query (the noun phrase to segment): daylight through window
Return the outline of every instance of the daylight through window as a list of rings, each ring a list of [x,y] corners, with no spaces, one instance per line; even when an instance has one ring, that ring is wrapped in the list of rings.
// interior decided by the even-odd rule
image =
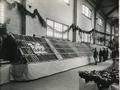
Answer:
[[[68,29],[68,26],[64,24],[59,23],[49,19],[47,19],[47,25],[48,23],[47,32],[47,36],[52,37],[64,39],[68,39],[68,32],[64,33],[62,32]]]

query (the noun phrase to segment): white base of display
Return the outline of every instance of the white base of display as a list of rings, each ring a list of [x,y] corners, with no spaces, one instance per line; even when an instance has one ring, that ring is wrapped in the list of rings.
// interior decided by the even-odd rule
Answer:
[[[10,69],[11,65],[9,64],[5,64],[7,65],[2,65],[0,68],[0,85],[3,84],[10,82]]]
[[[65,71],[71,69],[86,65],[90,63],[93,63],[94,61],[93,57],[90,57],[88,60],[88,57],[79,57],[77,58],[68,59],[64,60],[60,60],[47,62],[36,63],[32,63],[27,65],[15,65],[11,67],[13,67],[13,71],[12,71],[14,75],[13,79],[17,81],[24,81],[38,79],[42,77],[48,76],[53,74]]]
[[[28,67],[28,71],[29,79],[32,79],[30,80],[35,79],[42,77],[51,75],[57,73],[68,70],[70,69],[79,67],[85,65],[89,64],[89,63],[93,61],[88,61],[87,57],[82,57],[80,58],[75,58],[67,60],[63,60],[59,61],[48,62],[36,64],[29,64]],[[92,58],[91,60],[93,60]]]

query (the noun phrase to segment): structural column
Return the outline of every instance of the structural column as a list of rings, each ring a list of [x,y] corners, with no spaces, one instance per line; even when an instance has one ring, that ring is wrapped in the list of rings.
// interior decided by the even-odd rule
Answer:
[[[25,35],[26,33],[26,15],[25,14],[21,14],[21,34]],[[21,0],[21,4],[26,8],[26,0]]]
[[[77,25],[77,0],[74,0],[73,5],[74,3],[73,8],[73,24],[76,25]],[[76,31],[77,30],[73,29],[73,40],[71,41],[76,42]]]
[[[110,25],[110,42],[109,43],[111,48],[112,40],[112,25]]]
[[[105,22],[104,26],[105,24],[104,29],[104,34],[105,32],[104,37],[104,45],[106,45],[106,30],[107,20],[105,20]]]
[[[95,40],[95,36],[94,35],[95,35],[96,25],[96,9],[94,9],[94,25],[93,36],[93,44],[96,44]]]
[[[110,25],[110,41],[112,41],[112,25]]]

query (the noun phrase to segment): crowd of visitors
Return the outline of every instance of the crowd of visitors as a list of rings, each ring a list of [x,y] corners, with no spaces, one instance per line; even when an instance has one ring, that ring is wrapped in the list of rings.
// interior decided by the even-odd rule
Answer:
[[[98,52],[96,48],[95,48],[93,53],[94,61],[95,59],[95,64],[96,66],[98,62],[103,62],[107,60],[108,60],[109,52],[107,48],[100,49]]]

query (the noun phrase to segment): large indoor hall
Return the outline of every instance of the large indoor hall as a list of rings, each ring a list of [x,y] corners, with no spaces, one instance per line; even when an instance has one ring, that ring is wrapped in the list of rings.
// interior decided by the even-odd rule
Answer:
[[[0,90],[119,90],[119,0],[0,0]]]

